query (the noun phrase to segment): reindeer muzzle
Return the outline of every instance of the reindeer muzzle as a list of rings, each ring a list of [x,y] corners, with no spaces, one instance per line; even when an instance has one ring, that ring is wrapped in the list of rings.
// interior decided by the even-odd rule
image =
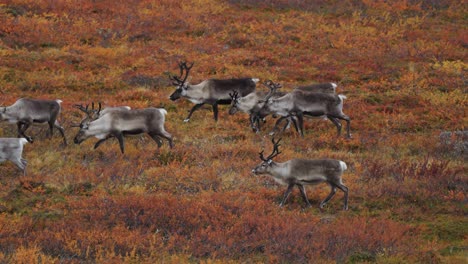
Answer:
[[[176,91],[170,95],[169,99],[173,101],[175,101],[181,97],[180,91],[176,90],[178,91]]]

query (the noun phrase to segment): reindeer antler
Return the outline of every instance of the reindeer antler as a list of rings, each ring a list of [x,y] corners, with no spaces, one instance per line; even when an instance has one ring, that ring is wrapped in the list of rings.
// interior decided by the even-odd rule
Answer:
[[[101,102],[98,102],[98,107],[99,107],[97,111],[95,110],[94,109],[94,102],[92,103],[93,105],[92,106],[92,110],[97,112],[94,112],[98,115],[96,116],[99,116],[102,106]]]
[[[73,107],[74,107],[89,115],[90,113],[90,111],[88,111],[89,105],[88,103],[85,108],[82,104],[74,104]]]
[[[264,150],[263,150],[259,153],[260,157],[261,160],[266,162],[273,159],[275,157],[281,153],[279,150],[279,145],[280,147],[279,141],[280,143],[281,139],[280,137],[275,143],[275,139],[273,138],[272,137],[273,149],[273,150],[271,154],[266,158],[263,156]]]
[[[175,76],[170,76],[170,78],[173,82],[173,85],[180,85],[184,84],[187,79],[191,68],[193,67],[194,63],[193,61],[188,67],[187,62],[183,61],[178,63],[179,68],[180,72],[180,76],[179,77]],[[185,77],[184,75],[185,73]],[[182,79],[183,77],[183,81]]]
[[[267,81],[263,82],[263,85],[269,88],[270,91],[269,92],[266,96],[264,100],[266,102],[270,99],[273,94],[276,93],[277,90],[283,86],[279,83],[275,83],[271,80],[265,80]]]
[[[95,103],[93,101],[91,104],[91,109],[89,109],[89,104],[86,104],[86,107],[81,104],[74,104],[73,107],[74,107],[85,113],[90,117],[93,113],[96,113],[98,116],[102,108],[102,106],[101,102],[98,102],[98,107],[99,107],[96,111],[95,107]]]

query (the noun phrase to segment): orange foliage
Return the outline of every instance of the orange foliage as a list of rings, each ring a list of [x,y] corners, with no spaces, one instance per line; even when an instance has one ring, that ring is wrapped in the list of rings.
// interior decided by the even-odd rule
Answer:
[[[25,146],[24,156],[29,162],[27,176],[19,178],[17,169],[10,163],[0,163],[0,262],[29,263],[122,262],[126,263],[189,262],[235,263],[242,262],[304,263],[357,262],[409,263],[456,262],[466,250],[466,138],[450,137],[446,143],[439,135],[442,131],[466,130],[466,50],[465,3],[459,1],[367,0],[356,1],[214,0],[174,1],[170,0],[88,1],[4,0],[0,5],[0,106],[9,105],[21,97],[61,99],[63,110],[60,117],[70,143],[77,130],[70,125],[83,117],[72,105],[100,101],[106,106],[128,105],[133,108],[164,107],[167,111],[166,128],[174,136],[175,148],[171,149],[165,144],[160,148],[146,135],[126,138],[126,154],[121,156],[117,140],[111,139],[93,151],[94,138],[79,145],[60,146],[60,138],[47,139],[45,126],[29,128],[36,141]],[[285,189],[267,177],[251,175],[251,169],[259,162],[258,151],[271,148],[268,134],[276,120],[269,116],[258,135],[250,131],[246,114],[227,115],[226,107],[221,107],[219,122],[215,124],[209,106],[196,112],[189,123],[181,122],[193,104],[185,100],[171,101],[167,98],[174,88],[168,78],[181,60],[194,61],[192,84],[210,78],[252,77],[279,81],[288,92],[298,85],[322,82],[337,82],[337,93],[347,95],[343,111],[351,117],[352,140],[335,137],[335,129],[329,120],[306,119],[304,139],[290,129],[284,132],[279,162],[294,158],[336,158],[349,164],[342,181],[350,188],[350,211],[341,212],[341,192],[321,211],[317,208],[305,209],[297,189],[284,209],[277,206]],[[330,192],[327,185],[307,188],[311,203],[316,206]],[[16,137],[16,127],[3,121],[0,127],[0,137]]]

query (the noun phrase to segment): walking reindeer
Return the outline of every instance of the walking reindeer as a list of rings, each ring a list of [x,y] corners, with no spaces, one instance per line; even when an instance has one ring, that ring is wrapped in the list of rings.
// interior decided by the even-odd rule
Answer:
[[[12,105],[10,106],[0,108],[0,121],[6,121],[17,124],[18,132],[18,137],[22,137],[26,138],[28,142],[33,142],[33,138],[25,134],[25,131],[34,123],[48,123],[49,127],[49,136],[52,137],[54,128],[58,129],[63,138],[64,144],[67,145],[67,142],[64,131],[57,120],[57,118],[61,110],[61,100],[49,100],[35,99],[21,98]]]
[[[99,139],[95,144],[94,149],[107,140],[113,137],[117,138],[119,142],[121,152],[124,153],[124,136],[146,133],[157,143],[158,147],[162,146],[162,138],[167,140],[171,149],[173,145],[172,135],[166,131],[164,127],[166,110],[161,108],[150,108],[130,110],[126,107],[123,107],[119,109],[107,110],[107,113],[101,114],[100,111],[101,107],[100,106],[96,114],[98,117],[94,120],[86,118],[79,124],[80,129],[74,139],[74,144],[79,144],[88,138],[93,136]],[[87,109],[78,106],[79,110]]]
[[[270,88],[270,92],[262,91],[256,91],[242,97],[240,97],[237,91],[230,93],[231,99],[231,107],[229,110],[229,114],[232,115],[240,111],[244,112],[249,114],[249,119],[252,130],[257,133],[260,129],[260,121],[264,119],[270,113],[266,111],[263,107],[265,102],[267,98],[277,98],[285,95],[285,93],[276,91],[278,88],[283,87],[278,83],[274,83],[269,80],[263,83],[266,87],[274,86],[276,89]]]
[[[283,86],[270,80],[267,80],[262,84],[269,88],[270,92],[261,91],[257,91],[240,98],[237,92],[233,92],[231,95],[232,100],[231,107],[229,111],[230,114],[234,114],[239,111],[248,112],[251,125],[254,132],[259,132],[260,120],[265,118],[269,114],[277,115],[282,113],[271,112],[266,108],[264,106],[266,101],[284,96],[286,92],[280,92],[277,90]],[[319,93],[335,94],[337,85],[334,83],[321,83],[317,84],[314,84],[296,87],[292,92]],[[291,122],[299,133],[299,128],[297,123],[297,119],[295,115],[287,114],[289,115],[282,116],[278,119],[270,135],[273,135],[279,131],[280,124],[283,120],[287,121],[283,127],[282,132],[289,126]],[[341,123],[333,121],[333,123],[341,127]]]
[[[26,171],[27,161],[22,158],[22,154],[24,145],[28,142],[26,138],[0,138],[0,162],[3,162],[9,160],[14,163],[17,167],[23,171],[23,175],[26,175]]]
[[[279,148],[281,139],[276,140],[272,139],[273,147],[272,153],[266,159],[263,155],[263,150],[259,153],[262,162],[251,171],[255,174],[267,174],[273,177],[276,182],[282,185],[288,185],[287,189],[283,196],[280,206],[285,204],[294,186],[298,186],[303,199],[307,206],[311,206],[306,194],[304,185],[314,185],[324,182],[330,185],[331,189],[330,193],[320,204],[321,210],[326,204],[335,194],[337,188],[344,192],[344,210],[348,210],[348,188],[342,182],[342,174],[347,168],[346,163],[340,160],[328,159],[320,159],[316,160],[306,159],[294,159],[281,163],[273,161],[273,158],[280,154]]]
[[[171,100],[175,101],[182,97],[186,98],[195,104],[190,111],[184,122],[188,122],[194,112],[205,104],[212,105],[215,122],[218,120],[218,105],[223,104],[231,104],[231,98],[229,94],[236,90],[242,97],[253,92],[259,79],[253,78],[225,79],[207,79],[198,84],[194,85],[188,83],[187,80],[190,71],[193,66],[193,63],[189,65],[185,62],[179,63],[180,76],[171,76],[170,78],[172,82],[177,88],[170,96]]]
[[[270,99],[268,96],[263,108],[267,111],[281,116],[284,118],[297,117],[299,132],[303,137],[303,117],[305,116],[328,118],[336,127],[338,136],[340,136],[342,126],[339,119],[347,121],[347,138],[351,138],[350,129],[350,118],[342,112],[344,99],[346,99],[346,96],[320,92],[296,89],[282,97]]]
[[[335,94],[337,85],[331,82],[329,83],[323,83],[313,84],[295,87],[291,93],[297,93],[301,94],[308,93],[316,93]],[[303,135],[301,128],[297,125],[298,119],[295,113],[289,113],[289,114],[280,118],[277,122],[274,128],[270,133],[270,135],[276,134],[279,130],[279,124],[284,120],[288,120],[281,131],[283,133],[290,124],[292,122],[297,132],[301,133]],[[336,118],[332,117],[328,117],[328,118],[337,128],[339,134],[342,126],[340,122]],[[274,93],[278,89],[278,85],[271,81],[270,81],[265,84]],[[323,118],[327,119],[326,116],[315,116],[308,112],[302,113],[306,116],[314,118]],[[271,114],[280,115],[285,113],[279,112],[274,112]],[[272,110],[266,110],[263,107],[263,111],[267,112]],[[269,98],[274,99],[276,98],[274,97],[268,97],[267,102]],[[278,98],[282,96],[275,97]]]

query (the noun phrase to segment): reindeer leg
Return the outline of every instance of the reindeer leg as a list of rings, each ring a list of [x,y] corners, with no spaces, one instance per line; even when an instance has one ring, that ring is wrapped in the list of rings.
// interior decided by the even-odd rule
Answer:
[[[94,147],[94,149],[96,149],[104,142],[113,137],[115,136],[110,135],[106,137],[106,138],[98,140],[95,144]]]
[[[344,208],[342,209],[347,210],[348,210],[348,192],[349,188],[342,184],[337,184],[336,187],[337,187],[344,192]]]
[[[256,119],[254,114],[249,114],[249,119],[251,128],[253,131],[254,132],[258,132],[258,131],[255,126]]]
[[[336,191],[336,186],[334,184],[330,184],[331,188],[331,192],[330,193],[320,204],[320,208],[322,209],[327,202],[335,195]]]
[[[49,138],[50,140],[53,136],[53,134],[54,122],[48,122],[49,128]]]
[[[192,108],[189,112],[189,113],[186,119],[184,119],[184,122],[188,122],[190,119],[194,111],[195,111],[200,108],[200,107],[204,105],[204,103],[200,103],[202,104],[197,104],[193,107]]]
[[[120,147],[121,153],[124,154],[124,138],[122,133],[121,132],[118,132],[114,133],[114,136],[118,139]]]
[[[347,122],[347,129],[346,127],[347,131],[347,138],[349,139],[351,138],[350,129],[350,118],[347,116],[346,115],[344,120]]]
[[[295,117],[293,116],[291,116],[290,119],[292,122],[297,133],[298,132],[299,134],[299,129],[297,121]]]
[[[26,140],[27,138],[28,142],[33,143],[33,141],[34,141],[32,137],[27,136],[25,133],[25,131],[29,128],[30,124],[29,122],[23,122],[23,124],[21,130],[19,132],[20,136],[23,136]]]
[[[271,136],[277,133],[278,130],[279,132],[279,126],[281,122],[282,121],[287,117],[280,117],[275,123],[273,130],[268,134]],[[286,128],[286,124],[281,132],[282,134]]]
[[[218,120],[218,105],[219,104],[215,103],[212,105],[213,109],[214,119],[216,123]]]
[[[341,134],[341,130],[342,126],[340,122],[335,118],[331,116],[327,116],[328,119],[336,126],[337,130],[337,136],[339,137]]]
[[[298,187],[301,193],[303,199],[307,205],[307,207],[311,207],[312,206],[308,199],[305,191],[305,187],[301,184],[297,184]]]
[[[256,127],[256,133],[260,132],[261,124],[261,119],[259,115],[255,115]]]
[[[61,126],[60,125],[57,120],[55,120],[54,125],[54,127],[58,129],[60,133],[63,138],[64,144],[67,145],[68,145],[66,137],[64,131],[63,127]]]
[[[256,114],[257,131],[258,132],[259,132],[261,128],[262,118],[261,119],[260,115]],[[265,119],[263,119],[263,123],[265,123]]]
[[[288,130],[288,128],[290,125],[291,120],[289,116],[285,116],[287,117],[281,117],[278,121],[279,123],[280,119],[282,122],[282,120],[286,120],[286,122],[281,131],[281,133],[284,133],[287,128]]]
[[[331,115],[332,117],[337,118],[343,120],[345,120],[347,124],[346,130],[347,128],[347,133],[346,138],[350,139],[351,138],[350,129],[350,119],[347,115],[340,113],[339,114],[333,115]]]
[[[285,193],[284,194],[283,198],[280,204],[280,207],[284,206],[284,205],[288,198],[295,184],[294,183],[290,183],[288,186],[288,187]]]
[[[162,141],[159,137],[159,136],[153,133],[148,133],[151,138],[157,143],[159,149],[162,145]]]
[[[297,115],[298,120],[299,124],[300,132],[301,137],[304,137],[304,131],[303,133],[304,129],[303,114],[302,112],[298,112]]]
[[[16,159],[11,161],[17,166],[17,167],[23,171],[23,173],[24,177],[26,174],[26,163],[27,165],[26,161],[24,164],[23,159],[19,158]]]
[[[17,126],[18,138],[22,137],[22,132],[21,132],[23,125],[23,123],[21,122],[17,122]]]
[[[173,138],[172,140],[172,135],[166,131],[164,130],[163,130],[159,133],[159,137],[160,136],[166,139],[167,140],[168,140],[169,145],[171,149],[174,147]]]

